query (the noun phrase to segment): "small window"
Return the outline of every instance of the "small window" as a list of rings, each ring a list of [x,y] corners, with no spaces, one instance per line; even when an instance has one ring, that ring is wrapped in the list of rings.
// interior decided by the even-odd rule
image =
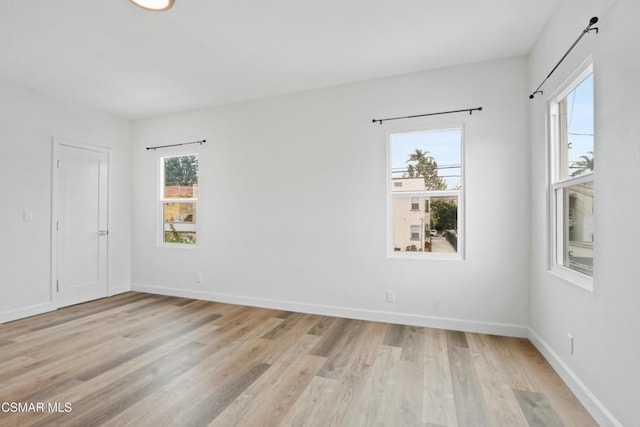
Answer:
[[[550,190],[552,211],[552,268],[575,283],[588,289],[592,287],[594,251],[594,97],[592,66],[588,66],[581,74],[568,85],[550,104],[550,120],[551,186]]]
[[[161,242],[167,244],[174,244],[195,245],[197,240],[197,232],[196,228],[197,220],[198,186],[198,156],[194,154],[166,157],[160,157],[161,178],[160,187],[160,205],[162,222],[161,229]]]
[[[420,226],[418,225],[411,225],[411,231],[410,240],[417,241],[415,240],[420,240]]]
[[[389,254],[412,252],[435,253],[444,258],[452,256],[458,259],[460,252],[461,232],[460,209],[462,205],[463,170],[462,159],[462,129],[393,133],[389,136],[390,163],[390,213]]]

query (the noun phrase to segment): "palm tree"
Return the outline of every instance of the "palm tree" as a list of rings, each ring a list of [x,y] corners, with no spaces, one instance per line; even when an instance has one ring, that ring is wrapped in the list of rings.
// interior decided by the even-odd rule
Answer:
[[[427,151],[423,151],[419,149],[416,149],[415,152],[410,154],[408,159],[407,162],[413,162],[420,163],[424,162],[428,158],[433,158],[427,155],[430,153]]]
[[[410,154],[407,161],[408,165],[407,171],[409,177],[423,177],[425,182],[425,190],[443,190],[447,188],[446,181],[438,175],[438,166],[436,161],[433,157],[429,156],[429,152],[416,149],[415,152]]]
[[[588,171],[594,171],[594,162],[593,151],[590,151],[585,155],[580,156],[580,160],[575,161],[570,167],[570,169],[575,169],[571,174],[572,177],[578,176]]]

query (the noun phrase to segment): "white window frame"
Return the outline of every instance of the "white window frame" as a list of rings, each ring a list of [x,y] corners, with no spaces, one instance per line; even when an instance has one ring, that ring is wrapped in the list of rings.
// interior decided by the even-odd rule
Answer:
[[[464,195],[465,187],[465,126],[461,123],[454,123],[450,125],[392,129],[387,132],[387,166],[386,171],[387,193],[387,258],[394,258],[424,260],[446,260],[461,261],[465,259],[465,199]],[[394,192],[391,178],[392,136],[399,134],[452,131],[456,130],[460,131],[460,142],[461,170],[460,184],[461,190],[433,190],[411,191]],[[446,197],[449,196],[457,196],[458,202],[458,220],[457,253],[394,251],[394,223],[393,202],[395,198],[430,197]],[[433,212],[429,201],[429,213]]]
[[[561,158],[560,116],[558,104],[588,77],[593,74],[593,62],[591,56],[573,72],[559,88],[550,95],[547,101],[548,129],[547,139],[548,161],[548,170],[549,220],[549,271],[564,280],[588,291],[593,291],[594,282],[593,277],[564,266],[563,258],[564,254],[564,209],[562,197],[562,190],[576,185],[592,182],[595,188],[595,171],[590,172],[574,177],[563,178],[561,168],[565,167]],[[596,139],[594,135],[594,159],[596,150]],[[595,94],[594,96],[594,112],[595,110]],[[594,246],[594,262],[595,260],[595,244]]]
[[[157,238],[158,246],[165,248],[195,249],[198,245],[200,240],[199,227],[200,218],[198,206],[200,191],[200,180],[201,158],[200,153],[190,151],[188,152],[176,152],[159,154],[157,157],[158,177],[158,210],[157,217],[158,221],[157,232],[158,230]],[[164,158],[183,157],[185,156],[196,156],[198,160],[198,193],[196,198],[174,198],[168,199],[164,197],[165,178],[164,167]],[[169,203],[190,203],[195,206],[196,218],[195,224],[193,225],[196,236],[196,242],[192,244],[188,243],[165,242],[164,235],[164,206]]]

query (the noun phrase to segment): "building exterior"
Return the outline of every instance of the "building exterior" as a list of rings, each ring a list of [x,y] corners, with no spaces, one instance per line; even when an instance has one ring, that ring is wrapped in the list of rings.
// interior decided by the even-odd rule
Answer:
[[[194,244],[196,240],[196,215],[197,207],[196,203],[198,195],[197,184],[190,186],[183,186],[175,185],[162,187],[164,188],[162,205],[163,233],[163,242],[184,243]]]
[[[393,229],[394,251],[430,251],[430,232],[431,228],[430,201],[430,197],[395,196],[393,202]],[[417,178],[392,178],[393,191],[424,191],[424,179],[421,177]]]
[[[565,256],[565,265],[572,269],[591,276],[593,275],[594,232],[593,209],[593,183],[586,183],[570,187],[565,193],[568,200],[568,208],[565,220],[568,221],[568,236],[565,237],[566,240],[564,258]]]

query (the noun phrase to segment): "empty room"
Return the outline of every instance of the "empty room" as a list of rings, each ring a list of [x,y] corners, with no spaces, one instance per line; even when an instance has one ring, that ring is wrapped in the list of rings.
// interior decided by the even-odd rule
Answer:
[[[82,1],[0,0],[0,176],[5,198],[0,211],[0,426],[578,426],[640,426],[640,257],[639,196],[633,185],[640,182],[640,0],[440,1],[433,0],[305,1],[134,0]]]

